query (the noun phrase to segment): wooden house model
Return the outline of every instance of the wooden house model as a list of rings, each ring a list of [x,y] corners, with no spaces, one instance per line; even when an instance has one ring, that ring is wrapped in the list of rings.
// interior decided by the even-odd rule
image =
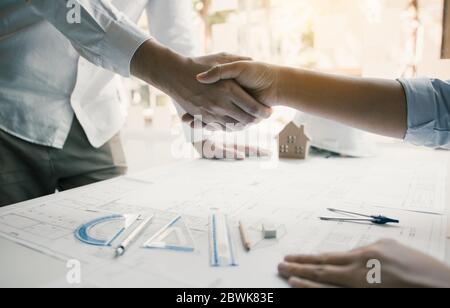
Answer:
[[[310,138],[306,135],[305,131],[304,126],[297,126],[294,122],[290,122],[280,133],[278,138],[279,144],[279,158],[300,159],[306,159],[308,155],[310,146]]]

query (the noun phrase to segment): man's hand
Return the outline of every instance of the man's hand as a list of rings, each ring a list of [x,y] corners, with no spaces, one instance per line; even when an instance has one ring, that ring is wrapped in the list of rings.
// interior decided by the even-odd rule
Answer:
[[[287,279],[292,287],[301,288],[314,288],[347,287],[362,288],[366,287],[375,288],[400,288],[423,287],[450,287],[450,269],[443,264],[428,256],[391,240],[383,240],[373,245],[346,253],[328,254],[313,256],[302,255],[286,257],[284,262],[279,265],[279,272],[281,276]],[[377,260],[381,262],[381,284],[369,284],[367,278],[370,269],[366,266],[370,260]]]
[[[269,117],[271,113],[271,109],[256,100],[234,81],[223,81],[213,85],[204,85],[196,81],[196,75],[211,68],[212,66],[229,61],[235,61],[249,58],[236,57],[223,54],[198,58],[186,58],[168,49],[154,41],[150,40],[144,44],[136,53],[131,64],[131,70],[133,75],[151,84],[165,92],[181,105],[184,110],[191,116],[201,115],[205,124],[218,123],[223,130],[227,124],[239,124],[243,127]]]
[[[277,67],[268,64],[248,61],[239,61],[237,62],[217,65],[208,71],[202,73],[197,76],[198,81],[204,84],[213,84],[222,80],[226,80],[233,79],[243,87],[256,99],[260,102],[268,106],[273,106],[278,104],[278,87],[279,79]]]

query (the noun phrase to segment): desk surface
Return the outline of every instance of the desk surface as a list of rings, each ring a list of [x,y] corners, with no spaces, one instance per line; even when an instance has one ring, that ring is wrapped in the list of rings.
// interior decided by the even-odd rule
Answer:
[[[277,205],[267,206],[263,200],[250,205],[243,197],[247,193],[251,196],[255,196],[274,184],[273,175],[282,173],[288,176],[287,170],[297,170],[310,179],[301,181],[301,197],[308,192],[321,190],[320,195],[332,194],[334,199],[340,197],[349,187],[330,183],[355,181],[355,177],[361,176],[361,169],[393,161],[387,168],[393,170],[394,174],[405,171],[407,164],[402,165],[406,153],[410,157],[428,159],[449,154],[406,147],[388,146],[380,157],[365,160],[313,158],[305,162],[283,162],[274,167],[252,161],[240,162],[217,162],[197,161],[187,164],[177,164],[151,170],[127,179],[161,185],[154,189],[142,191],[128,195],[120,204],[134,205],[141,208],[157,200],[159,209],[164,208],[190,215],[196,214],[203,219],[207,214],[199,204],[212,203],[216,207],[224,207],[235,218],[246,217],[245,213],[248,209],[260,206],[257,213],[266,218]],[[123,286],[135,285],[140,286],[236,286],[240,287],[273,286],[285,286],[284,282],[276,277],[276,260],[280,260],[286,250],[266,248],[249,257],[240,249],[241,260],[240,269],[220,269],[213,272],[209,267],[207,258],[207,239],[203,237],[199,240],[200,252],[193,256],[172,254],[163,252],[152,255],[152,264],[164,269],[168,277],[159,272],[152,278],[131,275],[120,281],[130,281]],[[0,287],[37,287],[59,285],[63,286],[68,270],[64,259],[42,253],[34,248],[0,237]],[[103,189],[114,182],[110,181],[71,191],[49,196],[17,205],[1,209],[0,214],[19,208],[52,202],[73,196],[87,189],[94,191]],[[110,270],[106,265],[94,269],[90,268],[90,272],[101,272],[100,277],[83,283],[86,286],[120,286],[121,282],[112,282]],[[177,280],[177,277],[189,277],[195,274],[197,270],[204,275],[192,285],[183,280]],[[126,268],[134,268],[125,260],[119,269],[115,269],[122,277],[127,276]],[[282,196],[275,197],[270,202],[288,203],[293,200],[292,196]],[[213,182],[219,189],[212,194],[203,188],[206,182]],[[263,276],[250,279],[238,278],[252,276],[253,269],[264,268]],[[373,185],[379,171],[373,170],[373,174],[363,180]],[[448,182],[441,188],[445,191],[446,204],[450,204]],[[447,239],[447,248],[446,260],[450,265],[450,243]],[[237,201],[247,203],[245,208],[235,208]],[[196,174],[183,175],[183,170],[195,170]],[[238,175],[240,171],[253,173],[251,177]],[[311,197],[311,203],[303,211],[308,212],[315,202]],[[270,263],[261,261],[260,254],[270,259]],[[336,178],[330,179],[324,170],[328,170]],[[421,168],[434,173],[434,169],[427,170],[428,161]],[[245,187],[237,186],[247,182],[255,183]],[[373,197],[374,203],[379,195],[375,190]],[[169,190],[170,185],[179,185],[184,185]],[[257,184],[263,186],[257,189],[249,188]],[[192,200],[182,200],[185,196],[192,196]],[[292,184],[292,179],[285,178],[286,183]],[[348,166],[359,165],[355,170]],[[185,263],[178,267],[174,264]],[[292,188],[294,195],[297,188]],[[356,192],[352,200],[356,200]],[[132,261],[142,260],[137,258]],[[199,196],[205,196],[206,200]]]

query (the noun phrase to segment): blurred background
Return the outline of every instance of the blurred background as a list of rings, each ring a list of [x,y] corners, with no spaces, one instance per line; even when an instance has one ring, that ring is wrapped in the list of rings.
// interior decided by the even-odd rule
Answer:
[[[424,76],[450,79],[450,61],[441,59],[442,24],[444,0],[221,0],[191,0],[195,14],[193,22],[199,55],[225,51],[236,54],[251,56],[256,60],[358,76],[390,78]],[[181,124],[171,100],[162,93],[135,80],[124,80],[130,99],[131,107],[127,124],[122,134],[131,173],[153,166],[170,163],[176,160],[171,153],[172,140],[179,138]],[[278,107],[269,122],[281,126],[287,123],[296,115],[293,110]],[[147,23],[143,19],[140,24],[144,29]]]

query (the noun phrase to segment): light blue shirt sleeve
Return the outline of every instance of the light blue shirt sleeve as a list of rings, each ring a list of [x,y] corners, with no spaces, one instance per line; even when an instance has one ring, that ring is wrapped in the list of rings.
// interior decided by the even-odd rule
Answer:
[[[142,31],[131,21],[123,14],[116,9],[108,0],[33,0],[29,2],[32,8],[46,19],[66,37],[80,54],[82,56],[94,64],[119,74],[126,77],[130,76],[130,66],[132,58],[139,47],[152,36]],[[71,19],[78,11],[80,15],[79,23],[74,23]]]
[[[450,149],[450,81],[446,81],[435,79],[400,79],[399,81],[402,85],[406,94],[408,113],[408,128],[405,141],[416,145],[434,148],[441,148]]]

